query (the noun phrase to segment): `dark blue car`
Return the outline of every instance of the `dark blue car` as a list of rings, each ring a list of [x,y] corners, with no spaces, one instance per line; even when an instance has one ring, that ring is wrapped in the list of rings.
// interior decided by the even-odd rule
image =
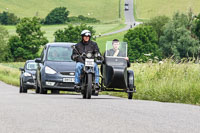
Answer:
[[[46,94],[49,89],[53,92],[58,92],[59,90],[74,91],[75,70],[76,62],[72,61],[71,58],[72,50],[71,46],[75,44],[73,43],[66,43],[57,42],[53,43],[49,43],[45,45],[40,57],[35,60],[36,63],[38,63],[36,78],[36,93],[45,94]]]
[[[22,93],[27,93],[27,90],[30,89],[34,89],[35,87],[35,77],[37,66],[37,62],[36,64],[34,60],[27,60],[24,66],[24,68],[19,68],[21,72],[20,79],[20,88],[19,92]]]

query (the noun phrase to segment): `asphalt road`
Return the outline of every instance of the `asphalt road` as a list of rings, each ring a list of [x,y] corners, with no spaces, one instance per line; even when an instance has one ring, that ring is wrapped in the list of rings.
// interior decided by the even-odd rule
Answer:
[[[130,100],[122,98],[107,96],[103,95],[96,97],[92,97],[92,99],[82,99],[80,95],[45,95],[35,94],[32,90],[27,94],[18,94],[18,87],[11,86],[4,83],[0,82],[0,133],[135,133],[199,133],[200,129],[200,107],[198,106],[181,104],[167,103],[137,100]]]
[[[131,28],[135,27],[136,25],[140,24],[140,22],[136,22],[134,17],[133,8],[133,0],[125,0],[125,3],[128,3],[129,10],[127,11],[124,10],[125,9],[125,8],[120,9],[125,11],[124,12],[125,20],[125,24],[127,25],[123,28],[119,30],[112,32],[103,34],[100,36],[105,36],[109,35],[114,34],[128,30]]]

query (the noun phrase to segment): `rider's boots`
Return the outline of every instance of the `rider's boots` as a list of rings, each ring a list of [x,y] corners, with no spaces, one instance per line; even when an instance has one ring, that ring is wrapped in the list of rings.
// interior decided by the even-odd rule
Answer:
[[[74,89],[76,92],[80,92],[81,91],[81,87],[80,84],[76,84],[74,85]]]

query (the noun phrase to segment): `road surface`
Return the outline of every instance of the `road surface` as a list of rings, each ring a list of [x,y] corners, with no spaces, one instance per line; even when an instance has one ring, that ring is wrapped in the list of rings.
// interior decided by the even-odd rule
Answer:
[[[200,129],[200,106],[180,104],[155,102],[151,101],[133,100],[103,95],[96,97],[92,97],[92,99],[82,99],[80,95],[52,95],[50,94],[46,95],[36,94],[32,91],[29,91],[28,94],[18,94],[18,87],[16,87],[0,82],[0,133],[135,133],[199,133]]]
[[[125,11],[123,7],[121,10],[124,10],[125,21],[126,27],[123,28],[119,30],[112,32],[103,34],[100,36],[105,36],[109,35],[114,34],[128,30],[131,28],[135,27],[136,25],[140,24],[140,22],[136,22],[134,17],[133,8],[133,0],[125,0],[125,3],[128,3],[129,7],[129,10],[127,11]]]

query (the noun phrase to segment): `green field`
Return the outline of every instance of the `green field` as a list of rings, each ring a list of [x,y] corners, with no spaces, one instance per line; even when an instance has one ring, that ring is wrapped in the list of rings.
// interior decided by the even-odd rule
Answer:
[[[110,32],[115,31],[124,27],[125,27],[125,24],[90,24],[90,26],[94,26],[93,27],[96,31],[96,35],[102,34]],[[49,42],[53,42],[54,40],[54,35],[53,37],[54,32],[58,30],[58,29],[62,29],[67,28],[67,25],[49,25],[47,26],[42,26],[41,30],[45,32],[45,35],[49,41]],[[11,35],[15,35],[17,33],[15,32],[16,30],[15,26],[5,26],[5,27],[8,31],[10,36]]]
[[[45,1],[37,0],[1,0],[0,5],[0,12],[4,11],[8,11],[16,14],[17,16],[22,17],[30,17],[37,16],[41,18],[44,18],[50,11],[56,7],[64,6],[65,7],[70,11],[70,16],[75,16],[82,15],[90,17],[93,17],[105,22],[112,21],[118,21],[119,15],[119,0],[43,0]]]
[[[199,14],[200,12],[200,1],[198,0],[134,0],[135,8],[134,12],[135,10],[136,19],[143,20],[151,18],[156,16],[165,15],[170,17],[172,16],[174,12],[181,11],[179,12],[187,13],[191,7],[192,11],[196,14]]]

